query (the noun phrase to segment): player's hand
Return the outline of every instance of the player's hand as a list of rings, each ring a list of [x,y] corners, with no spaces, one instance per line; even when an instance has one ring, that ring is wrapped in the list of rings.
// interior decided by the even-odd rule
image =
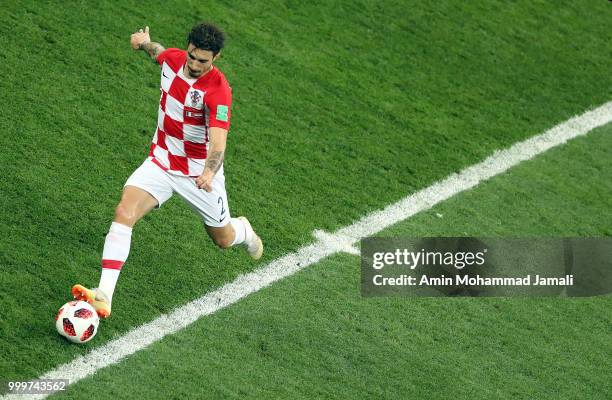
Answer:
[[[198,177],[196,178],[195,183],[196,181],[196,186],[200,189],[202,189],[208,192],[212,192],[212,182],[214,175],[213,171],[207,170],[205,169],[203,173]]]
[[[149,32],[149,28],[147,25],[144,30],[140,29],[136,32],[131,35],[130,43],[132,48],[135,50],[140,50],[141,46],[151,41],[150,39]]]

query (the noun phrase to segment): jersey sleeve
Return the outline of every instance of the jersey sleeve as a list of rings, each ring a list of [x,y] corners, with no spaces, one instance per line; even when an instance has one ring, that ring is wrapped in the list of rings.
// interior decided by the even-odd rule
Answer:
[[[205,102],[209,112],[209,126],[221,128],[229,131],[231,112],[231,107],[232,97],[231,88],[225,80],[216,90],[209,94],[205,95]]]
[[[181,64],[182,62],[181,60],[185,58],[185,52],[177,48],[168,48],[161,53],[157,56],[156,60],[161,66],[165,62],[170,65],[174,68],[177,64]]]

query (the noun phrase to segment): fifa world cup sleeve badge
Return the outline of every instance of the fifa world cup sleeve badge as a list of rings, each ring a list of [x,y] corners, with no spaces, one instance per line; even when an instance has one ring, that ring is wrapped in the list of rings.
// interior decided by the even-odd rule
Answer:
[[[227,105],[218,105],[217,108],[216,119],[219,121],[227,122],[228,120],[228,112],[229,110]]]

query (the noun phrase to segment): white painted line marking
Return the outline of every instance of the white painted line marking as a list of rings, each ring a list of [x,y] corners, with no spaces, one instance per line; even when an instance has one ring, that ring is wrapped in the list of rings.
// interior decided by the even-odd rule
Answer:
[[[351,237],[347,237],[336,234],[332,234],[321,230],[314,230],[313,235],[317,240],[318,242],[325,243],[328,247],[332,247],[338,252],[343,252],[355,255],[360,255],[360,250],[354,246],[355,242],[355,239]]]
[[[371,236],[398,222],[402,221],[482,182],[571,139],[584,135],[595,128],[612,122],[612,101],[568,120],[539,135],[518,143],[505,150],[498,151],[483,161],[454,174],[383,209],[367,215],[358,221],[332,234],[321,231],[315,231],[317,242],[303,247],[272,262],[259,269],[239,277],[234,281],[142,326],[135,328],[124,335],[43,375],[38,379],[69,379],[71,385],[101,369],[107,367],[167,336],[181,330],[203,316],[209,315],[277,281],[294,274],[300,270],[334,253],[350,250],[351,246],[363,237]],[[42,399],[47,395],[6,395],[2,399],[14,398],[19,399]]]

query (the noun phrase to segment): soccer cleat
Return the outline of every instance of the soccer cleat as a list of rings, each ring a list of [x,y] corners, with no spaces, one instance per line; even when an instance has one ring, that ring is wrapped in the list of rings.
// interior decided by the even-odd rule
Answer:
[[[247,240],[245,241],[247,253],[251,256],[250,257],[256,260],[262,257],[263,251],[263,243],[261,239],[254,231],[246,217],[237,217],[242,220],[246,228],[247,232],[246,236]]]
[[[100,318],[108,318],[111,313],[111,306],[106,295],[98,289],[88,289],[83,286],[79,284],[75,284],[72,288],[71,292],[73,296],[76,300],[80,300],[85,301],[93,306],[97,313]]]

